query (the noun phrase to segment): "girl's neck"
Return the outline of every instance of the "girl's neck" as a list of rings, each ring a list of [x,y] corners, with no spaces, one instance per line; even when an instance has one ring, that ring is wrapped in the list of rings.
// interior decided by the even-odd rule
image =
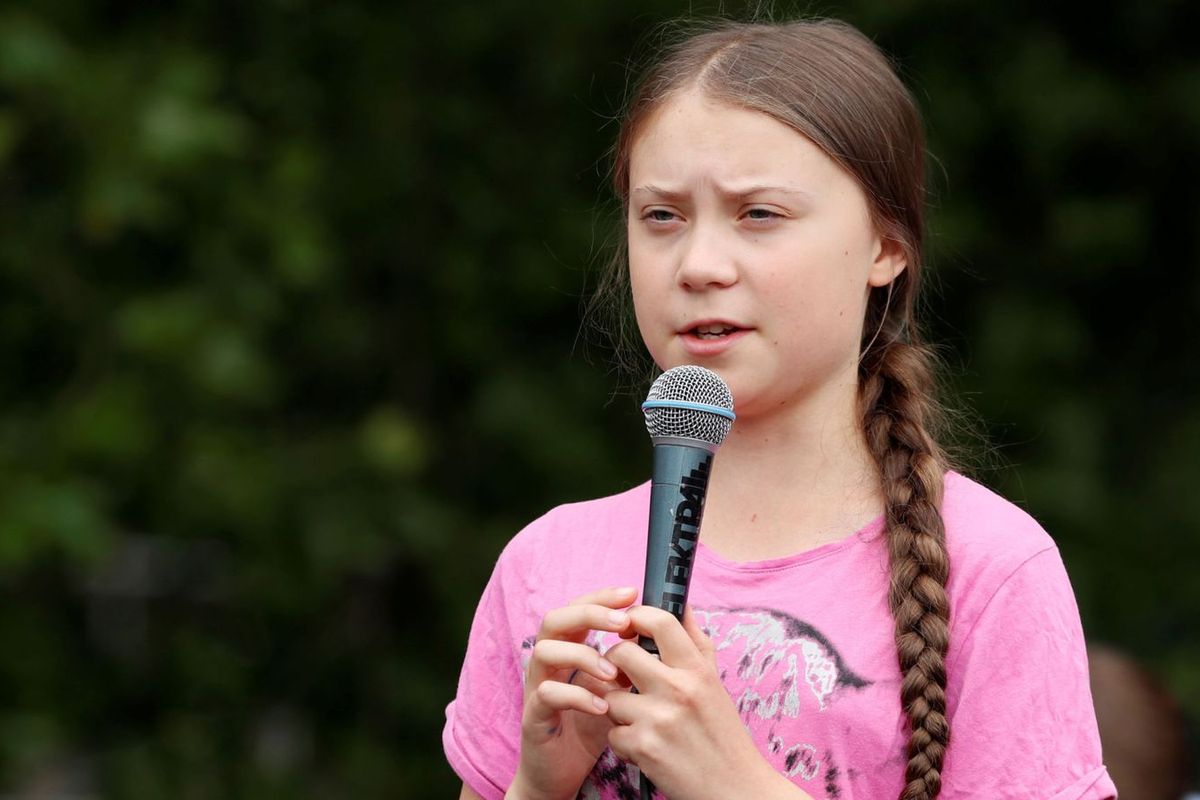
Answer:
[[[857,414],[857,385],[851,383],[826,386],[823,391],[774,413],[740,417],[716,456],[706,507],[702,535],[705,545],[727,558],[740,561],[761,560],[803,551],[846,537],[881,514],[883,505],[877,470],[865,441]]]

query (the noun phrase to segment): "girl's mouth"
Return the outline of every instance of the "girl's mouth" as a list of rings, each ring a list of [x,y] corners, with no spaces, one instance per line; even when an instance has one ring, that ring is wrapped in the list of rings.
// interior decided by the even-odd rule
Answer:
[[[738,327],[721,323],[713,324],[699,325],[689,330],[688,333],[701,339],[718,339],[727,336],[740,330]]]
[[[680,338],[683,349],[692,356],[703,359],[717,357],[736,346],[738,342],[753,330],[734,323],[720,321],[699,323],[681,332]]]

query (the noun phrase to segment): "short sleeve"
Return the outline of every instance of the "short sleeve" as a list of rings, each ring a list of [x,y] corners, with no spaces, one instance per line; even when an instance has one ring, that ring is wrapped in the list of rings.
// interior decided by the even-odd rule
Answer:
[[[1073,800],[1105,800],[1116,797],[1116,790],[1103,765],[1098,730],[1090,691],[1086,650],[1079,614],[1069,580],[1057,549],[1051,546],[1026,560],[999,585],[965,632],[952,631],[957,640],[947,664],[951,741],[943,771],[943,800],[966,798]]]
[[[448,762],[462,780],[486,800],[501,800],[516,771],[519,755],[519,735],[523,701],[523,666],[521,660],[521,634],[514,626],[520,624],[520,613],[510,605],[520,593],[507,586],[511,567],[502,555],[481,597],[471,628],[456,697],[446,708],[446,722],[443,732],[443,746]]]

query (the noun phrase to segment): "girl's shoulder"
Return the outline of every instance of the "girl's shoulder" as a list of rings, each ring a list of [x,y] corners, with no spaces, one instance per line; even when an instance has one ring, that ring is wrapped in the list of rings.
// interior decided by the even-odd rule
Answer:
[[[1056,547],[1054,541],[1038,521],[1025,510],[983,485],[959,473],[951,471],[945,477],[942,510],[951,557],[1023,560],[1039,552]]]
[[[509,547],[536,548],[568,542],[573,544],[596,543],[598,539],[606,539],[617,533],[627,533],[631,526],[645,527],[650,494],[648,481],[623,491],[603,497],[565,503],[554,507],[532,521],[514,536]]]
[[[650,491],[648,482],[613,495],[556,506],[526,525],[508,542],[498,561],[498,569],[519,572],[524,581],[534,576],[554,576],[553,582],[563,581],[566,586],[591,586],[594,580],[613,581],[624,578],[630,564],[641,565],[645,556],[645,536]]]
[[[946,475],[942,509],[950,567],[948,587],[952,597],[985,599],[1017,575],[1023,580],[1045,580],[1066,581],[1066,576],[1057,545],[1040,523],[1025,510],[979,483],[955,472]]]

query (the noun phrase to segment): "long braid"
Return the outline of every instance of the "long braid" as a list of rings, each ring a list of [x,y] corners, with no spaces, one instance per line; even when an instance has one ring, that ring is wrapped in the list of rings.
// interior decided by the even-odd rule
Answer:
[[[878,466],[886,504],[886,519],[891,575],[889,604],[895,620],[895,635],[902,680],[900,701],[911,726],[904,788],[899,800],[931,800],[939,795],[944,758],[950,734],[946,711],[946,656],[949,639],[949,605],[945,587],[949,569],[943,521],[940,512],[946,458],[927,428],[938,410],[933,398],[932,358],[921,346],[897,339],[870,349],[861,362],[861,400],[867,444]]]

